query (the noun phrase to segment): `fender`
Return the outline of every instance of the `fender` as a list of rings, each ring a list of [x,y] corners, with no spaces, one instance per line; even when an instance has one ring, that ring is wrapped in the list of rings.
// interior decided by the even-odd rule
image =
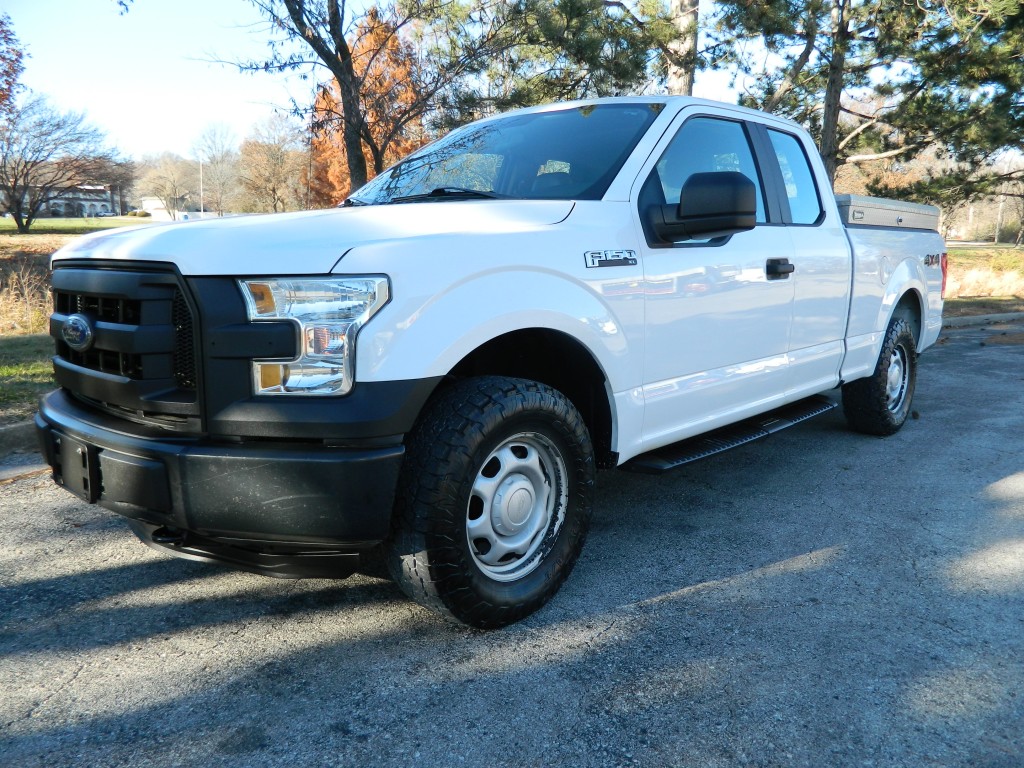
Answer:
[[[919,313],[921,330],[918,334],[918,353],[934,342],[935,338],[927,339],[928,312],[920,297],[928,295],[928,277],[920,260],[908,257],[903,259],[889,274],[874,318],[872,331],[852,336],[847,339],[847,352],[842,369],[842,379],[848,381],[870,375],[876,364],[890,320],[897,306],[905,296],[911,295]]]
[[[603,372],[613,393],[639,386],[642,372],[628,362],[642,352],[643,301],[630,301],[628,296],[619,298],[617,309],[591,285],[562,272],[526,264],[513,268],[495,268],[471,273],[452,283],[440,274],[412,268],[392,271],[392,301],[360,331],[356,361],[356,378],[362,381],[404,380],[447,375],[464,357],[486,343],[509,332],[533,328],[561,331],[584,345]],[[458,274],[458,270],[441,270],[445,275]]]
[[[927,277],[922,263],[917,259],[906,257],[896,266],[888,280],[876,321],[876,329],[884,334],[895,308],[907,294],[913,293],[922,328],[927,320],[926,309],[922,304],[921,297],[928,294]]]

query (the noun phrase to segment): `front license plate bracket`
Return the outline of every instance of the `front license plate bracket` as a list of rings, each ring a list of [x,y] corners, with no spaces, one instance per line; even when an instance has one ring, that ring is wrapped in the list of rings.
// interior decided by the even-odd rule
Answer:
[[[54,437],[60,462],[60,474],[54,478],[65,488],[89,503],[95,503],[100,496],[101,488],[98,453],[97,448],[63,434],[59,434]]]

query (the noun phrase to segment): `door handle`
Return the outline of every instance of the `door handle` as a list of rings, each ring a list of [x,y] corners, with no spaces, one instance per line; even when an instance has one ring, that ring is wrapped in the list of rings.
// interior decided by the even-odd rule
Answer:
[[[788,279],[788,276],[795,271],[795,265],[791,264],[788,259],[783,258],[781,259],[768,259],[766,265],[766,273],[768,280],[777,280]]]

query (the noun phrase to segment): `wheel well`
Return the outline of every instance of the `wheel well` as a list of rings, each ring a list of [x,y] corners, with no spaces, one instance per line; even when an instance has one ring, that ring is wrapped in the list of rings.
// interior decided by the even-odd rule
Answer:
[[[901,317],[908,322],[914,335],[915,343],[919,343],[921,338],[922,307],[921,302],[921,298],[915,290],[910,290],[902,296],[899,302],[893,312],[893,317]]]
[[[496,337],[468,355],[453,368],[448,376],[455,379],[484,375],[497,375],[524,378],[546,384],[558,390],[572,402],[585,422],[593,443],[598,467],[616,466],[617,458],[611,450],[612,436],[611,410],[605,384],[605,376],[587,349],[569,335],[549,329],[524,329]]]

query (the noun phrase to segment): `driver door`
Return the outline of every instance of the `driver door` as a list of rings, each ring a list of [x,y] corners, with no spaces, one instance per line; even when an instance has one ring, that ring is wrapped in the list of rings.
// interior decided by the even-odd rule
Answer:
[[[675,133],[661,143],[636,195],[643,258],[646,323],[643,387],[644,409],[643,450],[650,450],[769,409],[784,400],[788,384],[788,352],[794,294],[793,281],[770,264],[787,264],[792,255],[791,237],[773,214],[778,206],[769,205],[747,128],[742,121],[711,115],[684,116]],[[757,193],[757,225],[751,231],[704,241],[662,242],[645,223],[645,210],[652,205],[680,203],[680,190],[691,174],[738,170],[754,183]]]

